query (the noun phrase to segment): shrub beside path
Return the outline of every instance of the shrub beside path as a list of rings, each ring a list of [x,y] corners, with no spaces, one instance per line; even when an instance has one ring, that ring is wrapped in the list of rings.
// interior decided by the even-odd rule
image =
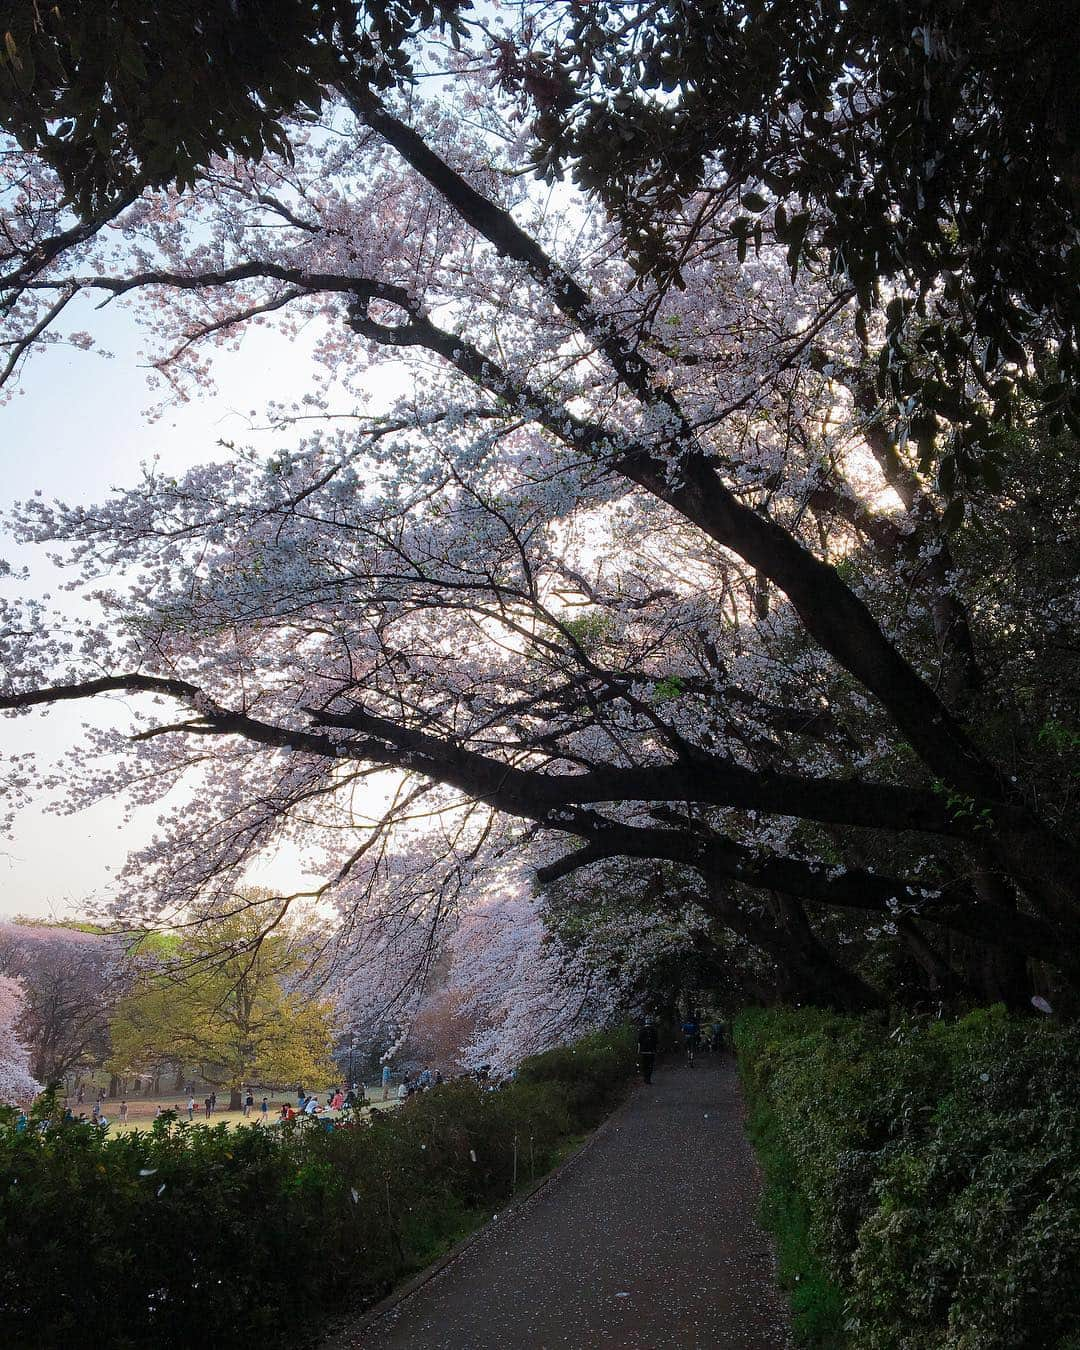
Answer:
[[[632,1350],[788,1350],[789,1314],[776,1284],[771,1246],[755,1220],[759,1177],[742,1127],[743,1110],[732,1059],[701,1055],[694,1070],[677,1063],[658,1068],[651,1087],[640,1086],[584,1151],[525,1204],[492,1222],[453,1262],[379,1316],[333,1338],[333,1350]]]

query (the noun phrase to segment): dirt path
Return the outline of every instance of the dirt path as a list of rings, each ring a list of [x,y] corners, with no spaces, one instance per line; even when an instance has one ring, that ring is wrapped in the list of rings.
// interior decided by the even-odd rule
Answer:
[[[658,1069],[651,1087],[641,1087],[582,1155],[522,1207],[488,1226],[471,1246],[430,1280],[363,1329],[334,1339],[333,1350],[600,1350],[788,1350],[788,1319],[783,1299],[775,1287],[771,1249],[754,1218],[758,1179],[741,1124],[741,1105],[732,1061],[702,1055],[693,1071],[680,1065]]]

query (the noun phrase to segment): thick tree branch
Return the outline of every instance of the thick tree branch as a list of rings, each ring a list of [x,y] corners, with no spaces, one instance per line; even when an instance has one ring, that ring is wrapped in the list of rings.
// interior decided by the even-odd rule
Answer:
[[[960,839],[971,836],[970,827],[956,820],[939,795],[891,785],[800,776],[747,769],[732,761],[701,753],[690,763],[622,768],[612,766],[576,774],[552,774],[515,766],[463,747],[460,743],[417,730],[353,706],[346,713],[308,709],[315,725],[359,732],[364,739],[335,740],[324,735],[276,726],[212,704],[193,683],[171,678],[136,674],[101,678],[79,684],[0,695],[0,709],[16,709],[116,692],[167,694],[194,708],[199,719],[140,732],[140,739],[161,735],[240,735],[253,741],[333,759],[360,759],[429,776],[501,810],[558,825],[554,814],[562,808],[602,802],[687,802],[798,817],[822,822],[899,832],[913,830]]]
[[[575,832],[589,840],[585,847],[536,872],[543,885],[604,858],[631,857],[659,859],[683,864],[701,873],[712,886],[718,881],[736,882],[752,888],[775,891],[834,909],[853,909],[881,915],[885,920],[911,915],[1006,949],[1013,944],[1032,957],[1046,961],[1058,969],[1073,970],[1076,964],[1075,951],[1052,926],[1037,918],[976,900],[971,893],[958,887],[953,893],[858,868],[846,869],[779,856],[762,857],[755,851],[728,839],[693,837],[682,831],[622,825],[582,811],[575,822]]]
[[[647,407],[665,409],[669,420],[668,455],[636,450],[615,461],[616,470],[680,512],[719,544],[734,551],[787,595],[811,637],[876,696],[933,773],[992,812],[1000,828],[999,847],[1030,893],[1057,913],[1068,909],[1080,884],[1080,854],[1024,810],[1022,803],[1004,807],[1016,795],[994,766],[985,758],[944,703],[887,638],[868,609],[832,567],[816,558],[785,529],[740,501],[722,482],[711,457],[699,448],[692,429],[671,393],[655,385],[650,365],[601,315],[581,286],[553,262],[504,210],[481,195],[426,144],[419,134],[389,113],[373,93],[344,83],[340,89],[358,116],[387,140],[503,256],[525,264],[548,289],[555,303],[606,356],[620,378]],[[375,340],[427,344],[416,325],[380,337],[377,325],[367,331]],[[503,397],[482,369],[471,377]]]

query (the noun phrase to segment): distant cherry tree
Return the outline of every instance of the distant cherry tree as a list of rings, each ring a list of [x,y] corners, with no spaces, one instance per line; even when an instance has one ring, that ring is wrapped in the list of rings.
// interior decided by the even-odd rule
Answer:
[[[16,1028],[23,1008],[22,991],[15,979],[0,975],[0,1104],[24,1104],[39,1092],[41,1086],[30,1074],[29,1051],[18,1035]]]
[[[24,995],[19,1031],[31,1050],[33,1074],[43,1083],[54,1083],[69,1074],[100,1068],[109,1053],[109,1017],[126,983],[122,944],[110,935],[61,925],[18,922],[13,924],[0,923],[0,972],[20,980]]]

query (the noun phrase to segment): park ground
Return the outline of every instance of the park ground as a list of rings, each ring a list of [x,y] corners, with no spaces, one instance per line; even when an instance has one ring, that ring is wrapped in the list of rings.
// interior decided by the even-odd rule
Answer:
[[[121,1098],[106,1098],[103,1105],[111,1133],[118,1134],[128,1130],[149,1128],[157,1116],[158,1108],[176,1112],[180,1119],[187,1120],[187,1093],[167,1093],[154,1096],[135,1096],[127,1098],[128,1108],[127,1125],[122,1124],[119,1117]],[[259,1105],[263,1096],[259,1093],[249,1119],[242,1112],[219,1108],[207,1119],[204,1113],[203,1094],[196,1094],[196,1108],[193,1123],[214,1125],[225,1124],[231,1127],[256,1124],[262,1120]],[[397,1109],[397,1086],[391,1087],[389,1099],[384,1102],[381,1085],[365,1085],[369,1110]],[[281,1106],[287,1103],[296,1107],[296,1093],[269,1095],[268,1123],[274,1123],[279,1117]],[[86,1091],[83,1104],[77,1105],[73,1096],[66,1101],[77,1116],[81,1111],[90,1119],[94,1103],[94,1093]],[[316,1094],[321,1102],[325,1102],[326,1092]]]

